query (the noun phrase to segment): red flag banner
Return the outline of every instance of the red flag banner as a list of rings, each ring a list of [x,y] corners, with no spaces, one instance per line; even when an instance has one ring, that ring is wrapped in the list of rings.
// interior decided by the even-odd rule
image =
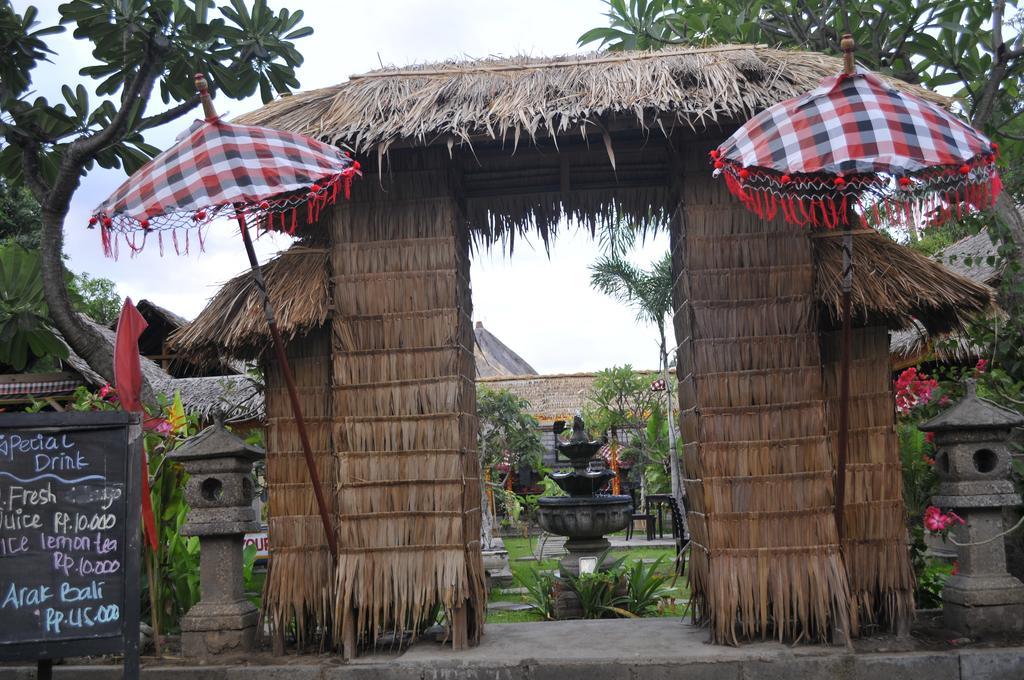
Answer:
[[[124,302],[118,322],[114,347],[114,373],[115,385],[122,407],[125,411],[142,413],[145,418],[141,397],[142,378],[140,358],[138,350],[138,340],[148,324],[128,297]],[[151,550],[156,551],[158,546],[156,529],[150,492],[148,462],[143,448],[142,475],[142,514],[144,533]]]

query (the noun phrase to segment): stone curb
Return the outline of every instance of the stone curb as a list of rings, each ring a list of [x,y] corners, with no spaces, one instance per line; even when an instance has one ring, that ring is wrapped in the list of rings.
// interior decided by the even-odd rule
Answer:
[[[615,663],[575,661],[570,662],[524,659],[517,663],[460,662],[456,661],[421,663],[403,661],[343,664],[338,663],[268,666],[143,666],[141,677],[145,680],[524,680],[795,680],[1021,680],[1024,676],[1024,647],[940,652],[915,652],[884,654],[796,654],[770,658],[752,658],[650,659],[642,662],[626,659]],[[120,666],[55,666],[54,677],[58,680],[112,680],[121,677]],[[0,667],[0,680],[35,680],[35,667]]]

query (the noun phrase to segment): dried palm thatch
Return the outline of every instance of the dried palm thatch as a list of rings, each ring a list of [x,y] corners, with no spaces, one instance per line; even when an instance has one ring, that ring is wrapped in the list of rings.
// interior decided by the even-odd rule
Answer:
[[[671,229],[674,264],[675,333],[680,340],[678,362],[690,528],[694,547],[691,576],[695,621],[709,625],[714,642],[736,644],[740,639],[762,638],[827,640],[833,627],[857,631],[858,611],[853,602],[833,516],[834,501],[833,464],[819,348],[812,244],[805,234],[780,223],[762,222],[728,199],[704,174],[687,175],[677,228]],[[783,277],[772,271],[773,263],[787,271]]]
[[[516,147],[522,139],[605,131],[603,118],[623,114],[635,116],[634,127],[666,130],[677,125],[697,129],[743,120],[781,100],[802,94],[841,70],[841,60],[820,54],[746,45],[723,45],[701,49],[677,48],[655,52],[597,53],[555,58],[524,57],[430,64],[399,69],[389,68],[353,76],[342,84],[284,97],[240,118],[240,122],[300,132],[331,143],[348,145],[359,153],[382,156],[397,145],[447,145],[497,139]],[[944,104],[947,100],[938,95],[892,80],[895,86]]]
[[[854,287],[851,294],[853,317],[858,325],[879,325],[894,329],[913,329],[919,322],[932,336],[963,329],[971,318],[993,309],[995,292],[986,285],[963,276],[917,252],[902,246],[873,231],[863,231],[854,238]],[[823,238],[814,238],[818,267],[815,278],[818,297],[823,301],[834,323],[839,324],[842,293],[842,239],[827,233]]]
[[[915,580],[907,555],[907,533],[902,495],[902,476],[895,422],[894,398],[888,360],[888,333],[886,328],[875,326],[853,329],[850,351],[850,393],[857,396],[851,399],[844,521],[843,554],[854,607],[861,622],[895,626],[901,621],[907,621],[913,615]],[[836,451],[840,402],[841,332],[827,332],[822,335],[822,356],[828,411],[828,427],[832,448]]]
[[[337,628],[333,620],[335,580],[326,538],[305,462],[299,433],[288,399],[283,374],[276,358],[269,357],[264,364],[267,419],[266,440],[266,475],[269,491],[268,518],[272,557],[263,592],[263,616],[280,636],[293,624],[300,646],[319,634],[328,638]],[[287,344],[287,354],[297,387],[319,479],[333,479],[336,474],[336,460],[333,452],[330,377],[331,351],[329,330],[320,328],[295,339]],[[328,508],[333,512],[336,506],[332,497],[328,496]]]
[[[480,475],[476,451],[475,393],[467,233],[457,227],[455,201],[425,196],[422,200],[404,202],[382,212],[376,203],[355,200],[334,212],[327,226],[331,230],[334,310],[331,322],[331,409],[336,470],[333,476],[339,548],[333,618],[346,633],[335,641],[345,644],[372,638],[389,629],[418,629],[438,607],[447,612],[455,636],[465,635],[463,642],[477,641],[482,631],[485,601],[480,544]]]
[[[914,251],[877,234],[865,234],[855,238],[854,312],[858,325],[881,326],[920,334],[925,338],[962,328],[972,317],[991,308],[994,292],[984,284],[972,282]],[[815,296],[831,320],[838,320],[841,308],[840,273],[842,264],[841,238],[814,238],[813,270],[783,262],[792,254],[775,249],[772,254],[781,263],[763,266],[756,278],[749,266],[740,271],[715,266],[719,253],[710,252],[707,267],[692,282],[695,294],[723,300],[731,296],[745,296],[748,305],[757,305],[756,299],[764,292],[778,290],[797,276],[814,283]],[[270,338],[250,270],[230,280],[193,322],[173,337],[174,347],[184,354],[201,358],[208,356],[254,357],[269,348]],[[329,264],[325,250],[296,245],[264,266],[263,272],[273,296],[289,299],[279,321],[290,336],[324,324],[330,307]],[[718,323],[718,311],[730,305],[703,304],[702,311],[711,323]],[[381,245],[367,248],[365,257],[380,258],[392,248]],[[714,240],[730,248],[744,248],[742,241],[727,238]],[[745,341],[737,339],[728,341],[739,351]],[[355,264],[349,259],[339,264],[350,270]],[[411,267],[412,262],[400,262],[395,267]],[[412,257],[400,252],[395,257]],[[365,371],[361,380],[369,380]]]
[[[249,270],[226,283],[193,322],[181,328],[168,339],[169,345],[185,355],[198,358],[208,357],[257,358],[269,347],[270,335],[260,296]],[[330,278],[328,250],[324,248],[312,248],[298,243],[260,267],[268,286],[270,300],[282,335],[288,340],[325,324],[328,318],[330,303]]]

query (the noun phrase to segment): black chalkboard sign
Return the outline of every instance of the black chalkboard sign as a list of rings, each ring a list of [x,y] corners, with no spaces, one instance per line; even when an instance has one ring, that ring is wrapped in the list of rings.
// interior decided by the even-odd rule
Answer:
[[[125,654],[125,678],[137,677],[139,632],[139,523],[141,462],[141,430],[138,416],[121,412],[0,414],[0,659],[47,659],[117,653]]]

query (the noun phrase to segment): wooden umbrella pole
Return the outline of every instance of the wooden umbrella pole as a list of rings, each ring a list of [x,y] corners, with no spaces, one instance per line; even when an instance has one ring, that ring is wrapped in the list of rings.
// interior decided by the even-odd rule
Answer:
[[[838,539],[841,544],[844,533],[845,489],[846,485],[846,465],[849,439],[850,363],[851,327],[851,297],[853,273],[853,235],[848,231],[843,238],[842,324],[841,345],[840,398],[836,467],[836,490],[835,517]]]
[[[851,208],[847,214],[848,225],[843,237],[842,325],[841,338],[840,395],[840,406],[837,441],[835,505],[835,518],[838,542],[841,549],[844,533],[846,477],[846,464],[848,455],[849,433],[850,370],[851,320],[851,297],[853,278],[853,241],[852,226],[857,220],[856,212]],[[847,33],[842,36],[841,47],[844,54],[844,73],[852,76],[855,72],[854,56],[855,44],[851,35]]]
[[[332,526],[312,452],[293,375],[286,354],[283,339],[278,328],[273,310],[269,300],[269,296],[247,227],[244,216],[240,211],[237,217],[242,237],[253,274],[254,281],[260,295],[264,311],[270,330],[277,358],[286,384],[290,402],[303,449],[303,453],[332,559],[336,564],[338,553],[336,539]]]

